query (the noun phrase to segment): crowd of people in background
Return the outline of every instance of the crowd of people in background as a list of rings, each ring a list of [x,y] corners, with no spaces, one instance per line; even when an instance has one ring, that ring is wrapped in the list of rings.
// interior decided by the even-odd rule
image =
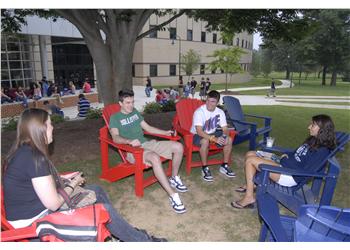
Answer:
[[[177,88],[172,87],[161,89],[157,89],[155,99],[156,102],[162,105],[166,104],[169,100],[176,101],[181,98],[188,98],[190,97],[195,98],[196,91],[198,83],[195,79],[195,77],[191,77],[191,81],[189,81],[184,85],[182,77],[180,77],[179,82]],[[199,86],[199,94],[201,101],[205,101],[207,97],[207,93],[209,92],[211,84],[209,77],[206,78],[202,77]],[[145,91],[148,98],[150,95],[150,91],[148,88],[148,82],[152,81],[147,76],[147,82]]]
[[[46,77],[44,76],[41,81],[35,82],[31,82],[29,87],[25,88],[21,86],[17,86],[17,84],[13,83],[11,88],[9,87],[1,87],[1,104],[19,102],[21,102],[24,108],[28,108],[28,100],[31,99],[35,102],[45,97],[56,97],[57,104],[63,104],[61,97],[67,95],[73,95],[77,94],[77,84],[69,80],[68,87],[64,87],[54,83],[52,81],[48,81]],[[88,93],[92,92],[91,82],[90,82],[89,78],[85,78],[85,80],[81,88],[80,93]]]

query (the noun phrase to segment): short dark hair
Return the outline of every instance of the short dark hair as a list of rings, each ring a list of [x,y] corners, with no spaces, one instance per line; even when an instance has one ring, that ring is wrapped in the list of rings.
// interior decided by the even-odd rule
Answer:
[[[220,98],[220,94],[219,92],[215,90],[212,90],[208,93],[207,98],[215,98],[219,103]]]
[[[85,95],[83,94],[79,94],[78,98],[79,96],[79,100],[81,98],[85,98]]]
[[[42,103],[45,105],[49,104],[49,102],[50,101],[46,100]]]
[[[124,89],[120,90],[118,94],[119,98],[119,101],[122,102],[123,102],[125,98],[130,97],[134,97],[134,91],[129,89]]]

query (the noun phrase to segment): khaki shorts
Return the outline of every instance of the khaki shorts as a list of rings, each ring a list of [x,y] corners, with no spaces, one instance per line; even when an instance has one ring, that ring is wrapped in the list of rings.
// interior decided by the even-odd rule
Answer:
[[[145,162],[145,154],[149,152],[153,152],[164,158],[168,159],[172,159],[172,155],[171,146],[173,145],[174,141],[161,141],[152,140],[145,142],[140,146],[144,149],[143,158],[143,163],[149,165],[149,164]],[[130,153],[128,153],[126,159],[128,161],[131,163],[135,163],[135,160],[132,154]]]

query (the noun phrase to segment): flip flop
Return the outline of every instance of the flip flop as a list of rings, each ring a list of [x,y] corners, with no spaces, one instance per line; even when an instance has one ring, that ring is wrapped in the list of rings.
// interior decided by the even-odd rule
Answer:
[[[238,209],[253,209],[255,206],[255,202],[250,203],[244,206],[239,203],[239,201],[233,201],[232,203],[231,201],[231,206]]]
[[[246,188],[242,186],[241,186],[236,189],[235,190],[236,192],[241,193],[245,193],[246,192]],[[256,191],[256,187],[254,187],[254,193]]]
[[[242,186],[241,186],[236,189],[235,190],[236,192],[241,193],[245,193],[246,192],[246,188]]]

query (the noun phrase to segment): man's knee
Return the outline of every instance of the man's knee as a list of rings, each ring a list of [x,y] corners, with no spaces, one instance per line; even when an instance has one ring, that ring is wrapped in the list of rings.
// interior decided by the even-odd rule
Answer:
[[[247,159],[251,157],[256,156],[256,152],[254,151],[249,151],[245,154],[245,158]]]
[[[210,143],[208,139],[203,138],[202,140],[201,138],[200,144],[202,149],[205,149],[209,147],[209,143]]]
[[[172,149],[173,153],[183,153],[184,149],[183,150],[183,145],[181,143],[177,142],[173,142]]]
[[[159,164],[157,165],[161,164],[160,156],[157,154],[153,152],[150,152],[146,154],[145,160],[150,162],[152,165],[153,166]]]

